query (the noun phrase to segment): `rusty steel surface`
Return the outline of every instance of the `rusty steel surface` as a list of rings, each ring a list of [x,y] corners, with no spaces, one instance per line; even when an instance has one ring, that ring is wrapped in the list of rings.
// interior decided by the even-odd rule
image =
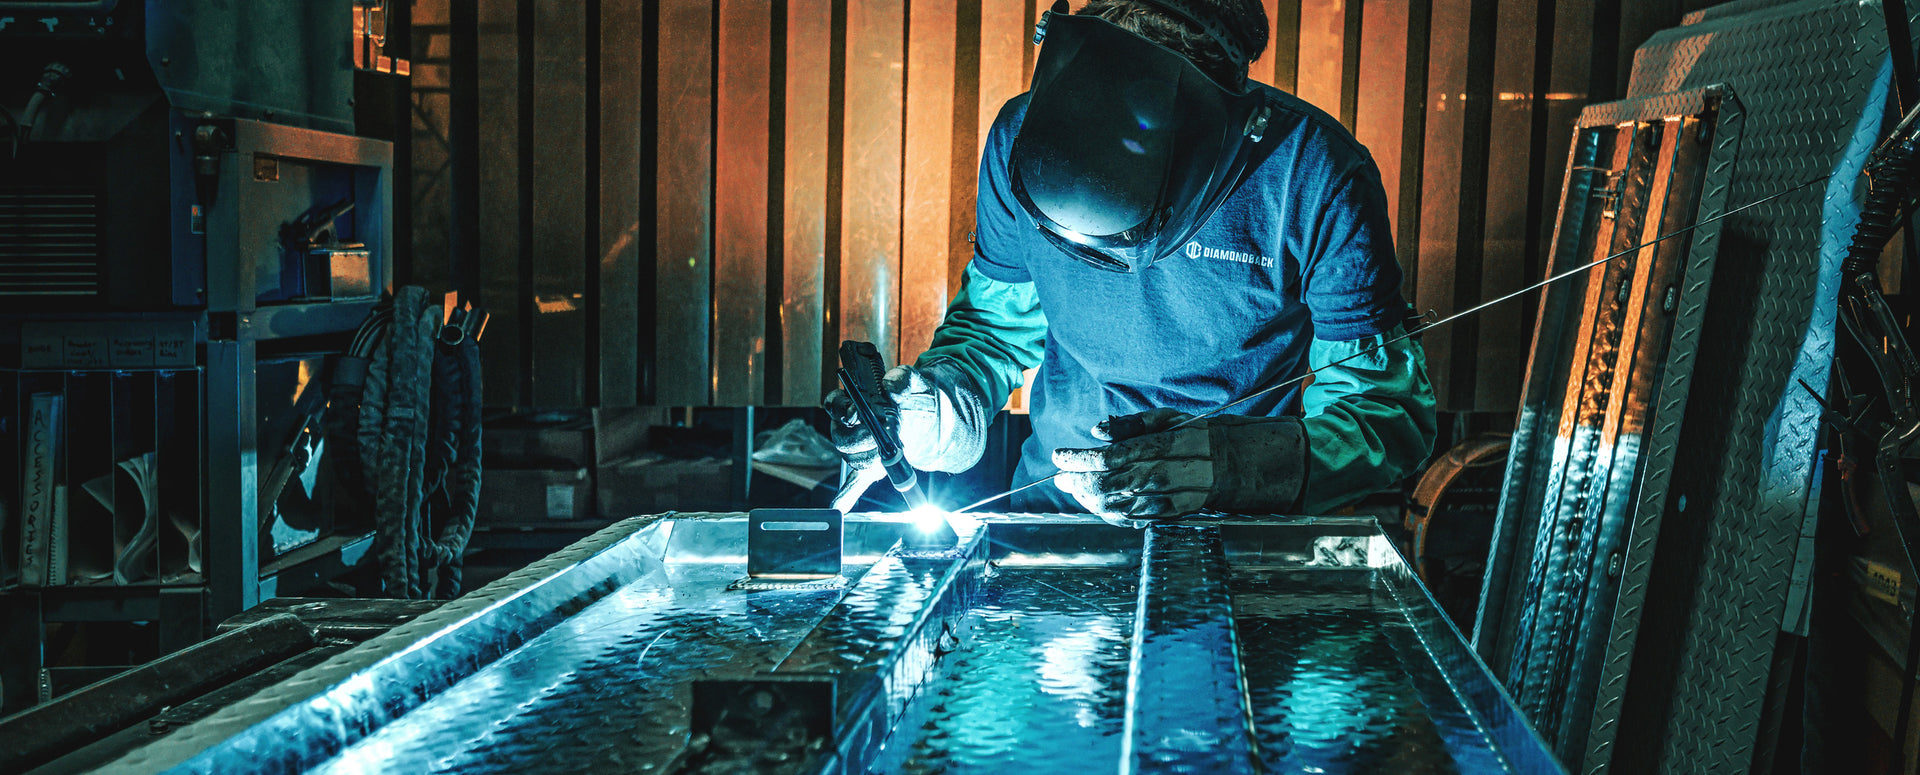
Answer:
[[[1371,520],[1358,518],[1200,519],[1139,531],[1070,515],[996,515],[959,525],[960,542],[949,552],[915,554],[897,543],[913,523],[880,514],[849,519],[840,583],[743,586],[745,517],[690,514],[631,519],[142,747],[113,763],[120,771],[250,771],[571,772],[609,769],[681,772],[977,772],[1056,771],[1183,772],[1227,752],[1239,771],[1563,772]],[[714,721],[715,691],[770,690],[761,703],[726,706],[754,718]],[[766,729],[824,731],[790,738]]]
[[[494,405],[811,405],[827,385],[823,354],[842,338],[872,339],[895,361],[918,357],[971,256],[972,206],[979,153],[1002,104],[1025,90],[1035,54],[1032,24],[1047,0],[899,3],[600,5],[598,20],[577,4],[485,0],[478,8],[476,202],[477,245],[470,274],[493,317],[486,339],[488,401]],[[1609,31],[1622,11],[1583,0],[1559,1],[1554,26],[1574,31],[1554,45],[1551,95],[1531,93],[1533,3],[1490,0],[1261,0],[1273,26],[1268,49],[1249,67],[1252,78],[1299,93],[1354,129],[1381,166],[1410,297],[1424,311],[1454,312],[1508,286],[1526,261],[1525,237],[1551,216],[1524,202],[1533,193],[1550,196],[1570,108],[1586,98],[1588,64],[1587,31]],[[1525,328],[1524,313],[1426,341],[1445,405],[1484,412],[1510,409],[1517,340],[1497,332]],[[430,257],[441,242],[424,233],[415,252]],[[1532,134],[1546,110],[1545,146]]]
[[[1026,90],[1028,80],[1024,62],[1030,42],[1031,29],[1026,21],[1026,4],[1021,0],[980,0],[980,43],[978,73],[978,131],[974,156],[976,160],[983,154],[987,137],[992,124],[1005,102]]]
[[[1485,200],[1480,241],[1482,254],[1477,289],[1478,298],[1497,298],[1533,282],[1538,268],[1543,266],[1537,241],[1530,240],[1537,225],[1533,204],[1537,195],[1522,183],[1536,167],[1557,166],[1559,159],[1536,159],[1532,139],[1535,115],[1543,108],[1534,92],[1538,3],[1506,1],[1498,5],[1489,87]],[[1474,351],[1475,372],[1473,404],[1477,409],[1511,406],[1518,394],[1526,361],[1527,338],[1514,334],[1526,330],[1528,305],[1521,303],[1491,308],[1480,317]]]
[[[1288,92],[1295,92],[1298,87],[1299,51],[1301,40],[1302,6],[1303,0],[1277,0],[1267,7],[1271,30],[1268,50],[1272,59],[1270,69],[1271,79],[1268,83]]]
[[[1261,83],[1273,84],[1277,53],[1275,49],[1277,37],[1271,34],[1274,22],[1278,14],[1280,0],[1262,0],[1262,6],[1269,25],[1269,39],[1266,47],[1249,66],[1249,78]]]
[[[1343,115],[1341,109],[1343,65],[1346,45],[1345,28],[1346,10],[1349,0],[1300,0],[1299,9],[1297,82],[1292,93],[1338,119]]]
[[[954,30],[959,18],[956,0],[925,0],[914,4],[909,22],[906,69],[913,74],[906,82],[905,119],[900,320],[898,350],[889,360],[909,361],[927,348],[953,291],[948,286],[950,254],[957,247],[951,242],[953,211],[949,205],[955,172],[950,148],[954,140],[956,45]]]
[[[1389,215],[1399,233],[1403,147],[1407,116],[1407,84],[1409,16],[1410,4],[1399,2],[1370,2],[1362,6],[1361,38],[1358,42],[1358,87],[1354,131],[1355,138],[1368,149],[1380,171]]]
[[[1417,229],[1417,253],[1410,270],[1415,276],[1416,297],[1410,300],[1418,311],[1448,312],[1466,308],[1480,299],[1464,290],[1472,286],[1479,270],[1478,245],[1463,230],[1463,222],[1469,220],[1480,204],[1467,190],[1469,180],[1479,178],[1484,171],[1472,168],[1467,157],[1469,145],[1485,142],[1469,133],[1469,67],[1472,0],[1432,0],[1424,102],[1425,129],[1421,170],[1422,189],[1436,193],[1421,198]],[[1429,374],[1441,409],[1455,410],[1471,408],[1473,397],[1459,388],[1471,382],[1471,350],[1477,339],[1476,328],[1470,322],[1422,339],[1429,363]]]

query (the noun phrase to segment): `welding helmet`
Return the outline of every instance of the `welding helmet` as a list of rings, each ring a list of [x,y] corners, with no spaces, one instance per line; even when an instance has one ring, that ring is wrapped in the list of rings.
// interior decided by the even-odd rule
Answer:
[[[1045,16],[1035,39],[1043,39],[1022,124],[1012,144],[1008,163],[1013,195],[1050,241],[1072,257],[1106,271],[1137,272],[1180,249],[1238,185],[1271,113],[1260,90],[1244,80],[1233,88],[1215,81],[1182,55],[1098,17],[1067,15],[1063,1]],[[1218,30],[1216,25],[1205,28],[1239,65],[1252,59]],[[1180,3],[1166,3],[1177,14],[1198,22]]]

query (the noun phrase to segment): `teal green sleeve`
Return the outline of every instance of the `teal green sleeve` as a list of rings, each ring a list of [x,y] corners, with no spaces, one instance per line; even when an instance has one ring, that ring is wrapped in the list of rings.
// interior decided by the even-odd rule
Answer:
[[[965,272],[961,288],[949,306],[943,321],[933,334],[931,346],[916,362],[923,366],[935,360],[946,360],[973,378],[990,410],[1004,406],[1010,394],[1022,384],[1024,370],[1036,367],[1041,359],[1047,324],[1032,283],[1010,283],[994,280],[978,272],[970,262]]]
[[[1310,366],[1317,370],[1302,399],[1308,450],[1306,480],[1300,508],[1303,514],[1323,514],[1347,506],[1368,494],[1390,488],[1419,467],[1429,455],[1436,436],[1435,399],[1427,377],[1424,351],[1414,338],[1381,345],[1402,332],[1398,327],[1386,334],[1347,342],[1312,341],[1309,352]]]

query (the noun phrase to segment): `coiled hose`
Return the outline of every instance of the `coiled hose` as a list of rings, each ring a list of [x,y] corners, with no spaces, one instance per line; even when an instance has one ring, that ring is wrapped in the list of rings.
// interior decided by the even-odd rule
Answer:
[[[1860,218],[1843,264],[1842,321],[1872,363],[1885,390],[1891,425],[1877,441],[1875,461],[1884,498],[1911,568],[1920,575],[1920,513],[1910,493],[1901,463],[1903,451],[1920,436],[1920,411],[1915,410],[1913,381],[1920,376],[1920,367],[1898,321],[1883,296],[1876,273],[1880,255],[1914,203],[1915,166],[1920,155],[1919,107],[1909,111],[1887,140],[1875,149],[1865,170],[1871,180]],[[1895,750],[1904,752],[1915,690],[1912,672],[1920,657],[1920,615],[1911,616],[1903,684],[1895,727]]]

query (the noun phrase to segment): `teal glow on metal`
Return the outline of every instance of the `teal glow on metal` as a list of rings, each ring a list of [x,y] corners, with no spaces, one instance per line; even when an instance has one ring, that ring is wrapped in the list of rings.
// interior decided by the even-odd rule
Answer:
[[[1370,519],[1196,520],[1140,532],[1080,516],[1006,515],[956,523],[961,543],[953,552],[917,555],[900,542],[913,525],[895,515],[852,515],[844,522],[843,584],[742,587],[748,522],[742,514],[633,519],[138,750],[113,765],[134,772],[567,772],[616,770],[793,772],[1258,771],[1562,772]],[[779,739],[757,740],[755,729],[785,730]]]

